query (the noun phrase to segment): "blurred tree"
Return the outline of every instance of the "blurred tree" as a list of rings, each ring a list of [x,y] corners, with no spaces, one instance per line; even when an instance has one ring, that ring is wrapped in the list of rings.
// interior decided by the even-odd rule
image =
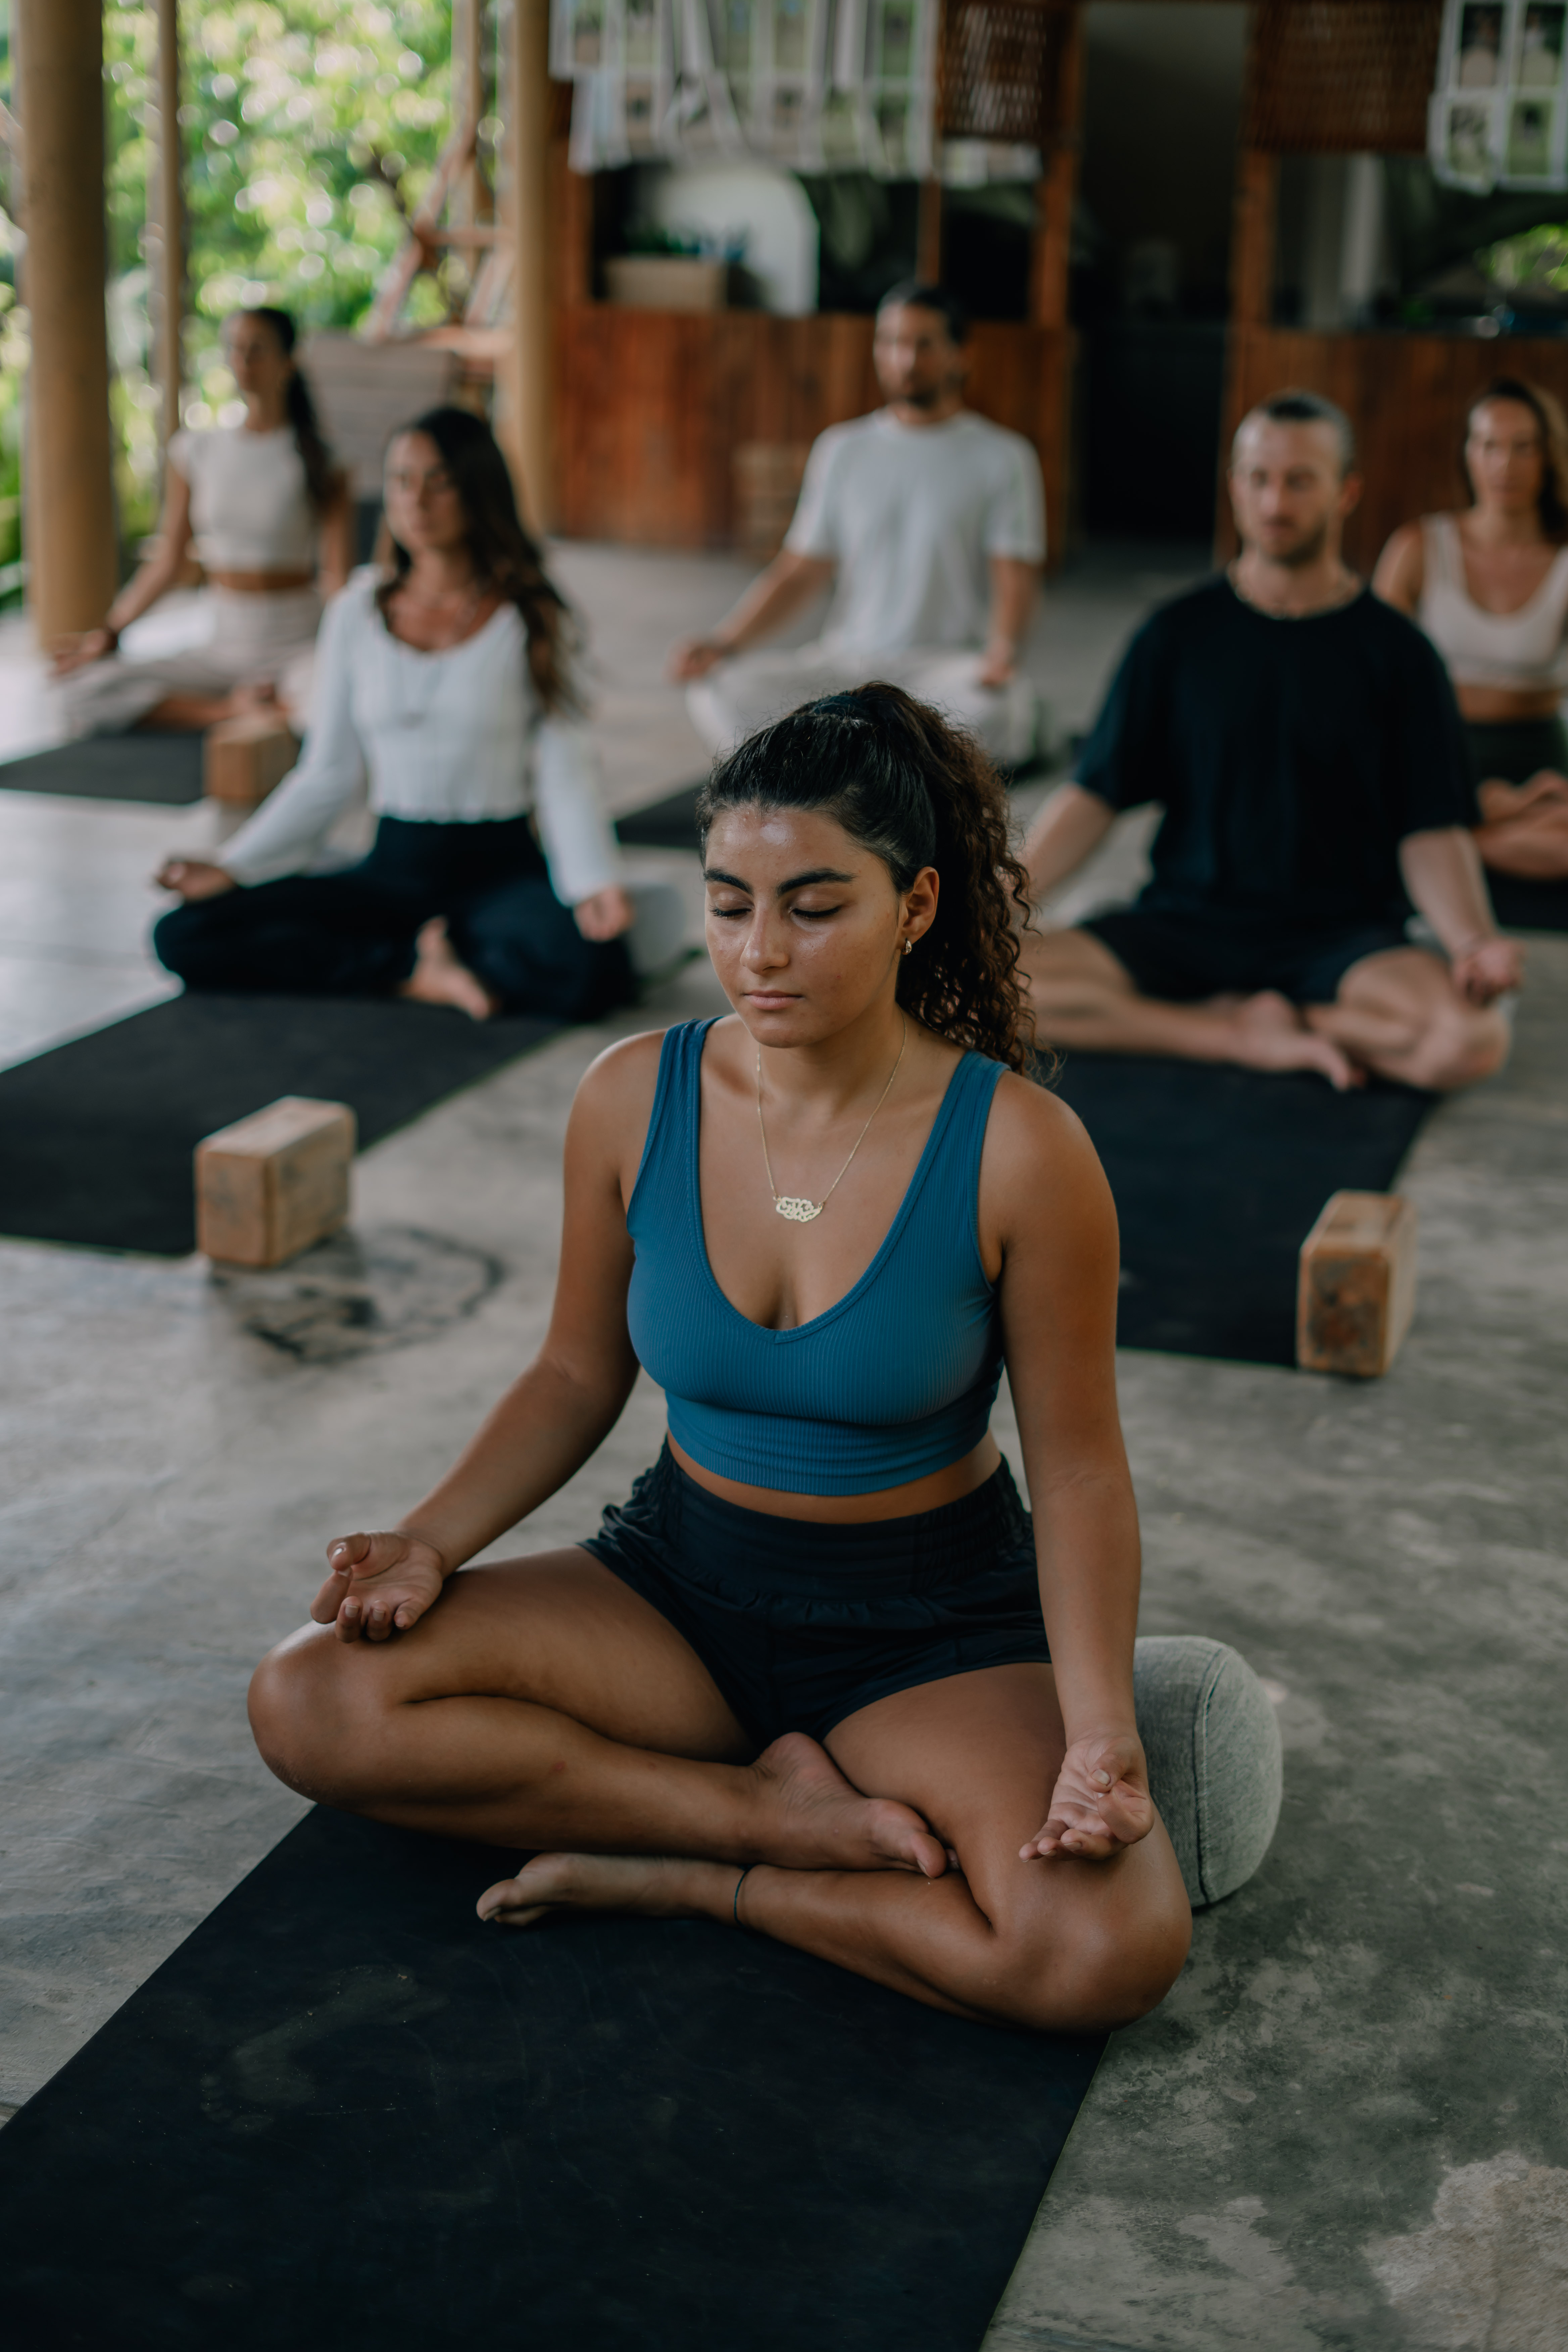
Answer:
[[[276,303],[293,312],[302,327],[354,327],[368,309],[378,277],[402,239],[401,215],[418,203],[449,126],[450,0],[184,0],[181,128],[184,146],[190,320],[186,330],[187,419],[197,426],[237,416],[233,383],[221,360],[221,319],[240,303]],[[108,298],[124,536],[131,546],[152,528],[157,509],[156,392],[149,380],[144,228],[149,175],[154,171],[156,17],[153,6],[109,4],[103,12],[110,272]],[[16,560],[17,379],[26,353],[26,314],[15,305],[14,226],[0,210],[0,567]],[[462,289],[421,278],[408,310],[414,324],[438,320]],[[11,101],[8,39],[0,40],[0,98]]]

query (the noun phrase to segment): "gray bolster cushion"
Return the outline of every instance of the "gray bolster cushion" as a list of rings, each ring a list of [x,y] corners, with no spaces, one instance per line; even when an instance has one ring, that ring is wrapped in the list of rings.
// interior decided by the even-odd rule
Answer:
[[[1134,1696],[1138,1725],[1147,1758],[1152,1796],[1170,1836],[1194,1909],[1216,1902],[1240,1886],[1259,1866],[1273,1837],[1282,1802],[1282,1750],[1275,1708],[1253,1671],[1237,1651],[1211,1638],[1163,1636],[1138,1639],[1134,1657]]]

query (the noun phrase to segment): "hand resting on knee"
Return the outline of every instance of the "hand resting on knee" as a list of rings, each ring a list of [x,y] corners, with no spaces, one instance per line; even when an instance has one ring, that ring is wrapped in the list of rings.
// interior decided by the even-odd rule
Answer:
[[[327,1548],[329,1574],[311,1604],[310,1614],[315,1623],[334,1625],[339,1641],[385,1642],[394,1633],[410,1630],[439,1597],[449,1571],[438,1548],[415,1534],[403,1531],[355,1535],[333,1540]]]

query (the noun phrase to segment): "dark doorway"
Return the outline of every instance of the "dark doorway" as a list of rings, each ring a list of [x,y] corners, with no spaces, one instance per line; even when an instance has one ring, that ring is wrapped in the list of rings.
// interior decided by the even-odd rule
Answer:
[[[1079,394],[1079,488],[1082,527],[1089,532],[1203,540],[1213,527],[1223,386],[1231,217],[1246,48],[1246,9],[1221,0],[1094,0],[1085,10],[1087,64],[1083,165],[1074,243],[1073,312],[1082,338]]]

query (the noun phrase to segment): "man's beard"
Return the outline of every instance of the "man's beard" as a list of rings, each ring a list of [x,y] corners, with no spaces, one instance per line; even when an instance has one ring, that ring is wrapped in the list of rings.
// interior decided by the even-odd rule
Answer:
[[[943,396],[945,387],[940,383],[930,383],[912,390],[907,390],[897,395],[902,404],[921,409],[928,409],[938,405]]]
[[[1288,548],[1280,551],[1266,550],[1260,547],[1258,552],[1266,554],[1267,560],[1292,569],[1309,567],[1321,556],[1326,545],[1328,528],[1326,520],[1317,530]]]

